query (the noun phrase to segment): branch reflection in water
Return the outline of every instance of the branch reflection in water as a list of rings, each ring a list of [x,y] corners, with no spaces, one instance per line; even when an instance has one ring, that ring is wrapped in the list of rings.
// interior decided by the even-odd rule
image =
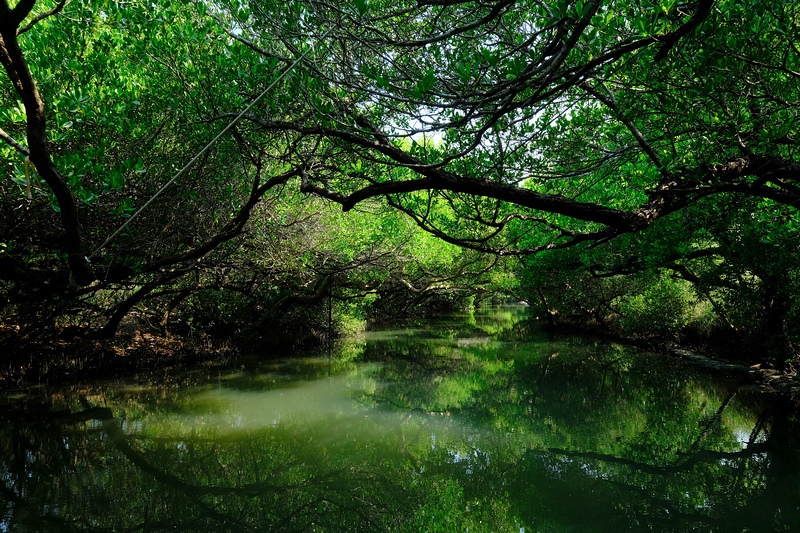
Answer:
[[[595,340],[550,337],[525,319],[524,309],[509,308],[448,317],[370,333],[338,343],[330,353],[279,360],[258,355],[237,368],[203,368],[130,383],[85,383],[68,390],[35,390],[5,398],[0,431],[0,525],[2,531],[130,530],[143,531],[596,531],[625,530],[686,531],[773,530],[800,525],[799,420],[790,402],[758,395],[733,382],[675,360]]]

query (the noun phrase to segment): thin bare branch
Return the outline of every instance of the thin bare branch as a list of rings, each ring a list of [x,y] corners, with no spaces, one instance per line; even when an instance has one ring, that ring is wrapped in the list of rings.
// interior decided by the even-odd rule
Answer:
[[[18,36],[28,31],[37,23],[43,20],[60,12],[65,6],[69,4],[72,0],[61,0],[58,5],[49,11],[40,14],[35,17],[26,25],[22,27],[17,30],[17,34]]]
[[[30,155],[29,151],[15,140],[6,132],[2,129],[0,129],[0,137],[10,145],[22,154],[26,156],[26,157]]]

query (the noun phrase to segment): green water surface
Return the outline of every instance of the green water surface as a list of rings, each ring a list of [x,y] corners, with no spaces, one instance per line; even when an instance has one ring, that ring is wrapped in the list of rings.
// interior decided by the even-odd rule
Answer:
[[[741,383],[667,357],[639,352],[613,343],[578,338],[552,338],[524,320],[524,307],[494,309],[405,324],[340,341],[329,354],[259,354],[231,366],[209,365],[188,371],[170,370],[126,381],[78,384],[60,389],[41,387],[0,398],[0,532],[79,531],[253,531],[553,532],[572,531],[800,531],[800,428],[792,404],[743,387]]]

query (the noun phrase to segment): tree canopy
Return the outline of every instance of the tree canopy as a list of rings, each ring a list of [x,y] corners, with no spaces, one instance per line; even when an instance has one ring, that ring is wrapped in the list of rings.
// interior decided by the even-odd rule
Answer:
[[[669,301],[677,285],[686,284],[693,303],[710,305],[717,327],[753,331],[788,355],[794,353],[794,296],[798,290],[797,206],[800,196],[797,130],[800,74],[800,7],[776,0],[525,1],[252,0],[219,4],[159,1],[146,5],[101,0],[0,3],[0,60],[3,66],[2,154],[9,179],[4,182],[0,272],[9,304],[18,311],[27,303],[46,301],[52,317],[82,309],[84,319],[110,335],[134,306],[158,301],[164,317],[189,301],[202,308],[200,293],[225,287],[280,316],[291,302],[319,300],[336,277],[341,305],[365,294],[418,294],[508,283],[501,272],[512,272],[517,293],[553,312],[556,301],[602,320],[648,309],[647,298]],[[328,210],[339,204],[369,237],[349,241]],[[309,232],[341,238],[299,253],[287,252]],[[396,213],[434,237],[462,249],[429,244]],[[282,243],[270,259],[268,243]],[[425,260],[425,246],[440,247]]]

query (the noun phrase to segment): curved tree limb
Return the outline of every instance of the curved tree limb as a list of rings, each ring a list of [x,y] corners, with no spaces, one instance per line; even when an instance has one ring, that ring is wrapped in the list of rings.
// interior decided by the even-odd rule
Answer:
[[[0,3],[0,15],[7,20],[3,27],[14,28],[15,32],[17,28],[28,15],[34,6],[35,4],[35,0],[20,0],[13,9],[9,7],[7,0],[2,0]]]
[[[659,38],[663,44],[655,56],[654,60],[659,61],[665,58],[672,47],[682,38],[690,34],[695,29],[709,16],[715,0],[700,0],[696,2],[697,10],[690,20],[673,32]]]
[[[259,186],[254,186],[248,199],[239,209],[237,213],[223,228],[207,241],[178,254],[162,258],[145,267],[144,271],[151,271],[160,270],[170,266],[200,259],[223,243],[232,239],[241,234],[252,210],[269,190],[277,186],[285,183],[290,179],[300,174],[301,169],[296,168],[289,171],[273,177]]]
[[[0,137],[19,152],[27,157],[31,154],[27,149],[20,144],[14,139],[6,132],[0,128]]]
[[[71,281],[79,285],[87,285],[93,282],[96,278],[85,255],[85,247],[79,224],[77,201],[66,180],[52,161],[50,150],[48,146],[45,107],[17,39],[17,27],[29,13],[34,4],[33,0],[21,0],[14,9],[10,9],[7,0],[0,0],[0,61],[24,106],[26,114],[27,136],[30,160],[35,166],[42,179],[48,184],[55,196],[60,209],[62,225],[65,232],[64,247],[68,257],[68,262],[71,273]]]
[[[44,19],[54,15],[60,12],[65,6],[71,2],[71,0],[60,0],[60,2],[51,10],[40,14],[33,18],[28,24],[21,28],[17,29],[17,35],[20,35],[28,31],[37,23]]]

